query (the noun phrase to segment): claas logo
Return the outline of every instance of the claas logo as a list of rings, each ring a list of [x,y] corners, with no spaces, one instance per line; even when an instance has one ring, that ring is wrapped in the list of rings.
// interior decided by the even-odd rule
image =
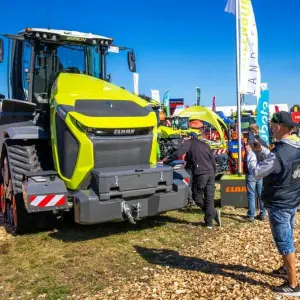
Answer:
[[[247,190],[245,186],[227,186],[225,191],[228,193],[236,193],[243,192],[247,192]]]

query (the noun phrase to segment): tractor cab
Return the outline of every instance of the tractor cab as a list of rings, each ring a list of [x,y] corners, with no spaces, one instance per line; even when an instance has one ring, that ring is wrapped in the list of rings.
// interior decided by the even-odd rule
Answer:
[[[166,122],[166,126],[171,127],[178,130],[188,130],[190,128],[189,125],[189,118],[185,117],[174,116],[166,118],[167,124]]]
[[[4,36],[8,41],[8,49],[10,49],[7,59],[8,63],[7,84],[8,98],[16,99],[35,103],[38,108],[43,108],[44,104],[48,104],[52,92],[56,87],[52,85],[61,73],[84,74],[110,82],[112,77],[107,72],[107,60],[108,54],[112,52],[117,53],[121,50],[129,50],[128,48],[122,47],[117,47],[112,45],[113,39],[99,35],[82,33],[74,31],[55,30],[35,28],[27,28],[16,35],[6,34]],[[132,50],[128,52],[128,62],[130,71],[135,72],[136,68],[134,54]],[[0,63],[4,58],[4,42],[0,38]]]

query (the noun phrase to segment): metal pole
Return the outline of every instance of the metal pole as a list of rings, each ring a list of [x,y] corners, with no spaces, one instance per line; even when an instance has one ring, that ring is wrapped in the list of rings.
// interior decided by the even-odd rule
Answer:
[[[240,84],[240,32],[239,28],[240,6],[240,0],[236,0],[235,2],[236,20],[236,67],[237,87],[237,115],[238,135],[238,175],[241,176],[242,174],[242,164],[241,141],[242,137],[241,132],[241,109],[240,92],[239,88]]]

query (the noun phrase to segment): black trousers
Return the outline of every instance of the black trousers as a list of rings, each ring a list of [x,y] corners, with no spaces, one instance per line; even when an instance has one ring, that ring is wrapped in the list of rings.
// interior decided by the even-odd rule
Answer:
[[[202,175],[194,175],[193,178],[192,188],[193,198],[194,202],[201,208],[205,215],[204,219],[207,226],[208,225],[212,225],[214,219],[217,213],[216,209],[214,205],[215,187],[215,178],[214,174],[204,174]]]
[[[187,187],[189,187],[188,190],[188,202],[189,204],[193,204],[194,201],[193,200],[192,186],[193,178],[192,171],[188,168],[185,169],[190,176],[189,186]]]

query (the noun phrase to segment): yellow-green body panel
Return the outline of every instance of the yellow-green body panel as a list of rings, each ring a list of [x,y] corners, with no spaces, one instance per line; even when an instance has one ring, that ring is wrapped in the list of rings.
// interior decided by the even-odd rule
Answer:
[[[188,134],[189,133],[194,132],[198,134],[200,137],[201,133],[196,129],[190,129],[192,128],[185,130],[177,129],[171,128],[173,127],[163,126],[159,126],[159,130],[162,138],[169,138],[171,134],[172,135],[177,135],[184,136]]]
[[[157,160],[157,121],[155,111],[149,112],[148,116],[138,117],[91,117],[72,111],[68,113],[64,121],[76,139],[79,145],[78,155],[75,169],[71,178],[67,178],[62,175],[59,164],[56,130],[56,124],[55,120],[56,108],[59,105],[75,106],[76,99],[87,100],[105,100],[116,101],[121,100],[132,101],[143,107],[149,106],[148,102],[119,87],[107,82],[87,75],[77,74],[67,74],[61,73],[53,86],[51,98],[50,111],[51,140],[55,169],[64,181],[68,189],[74,190],[78,189],[80,185],[87,175],[94,167],[94,161],[93,144],[86,134],[77,126],[76,121],[87,127],[94,128],[110,128],[119,129],[134,128],[153,127],[153,138],[151,152],[149,159],[149,164],[156,164]]]

